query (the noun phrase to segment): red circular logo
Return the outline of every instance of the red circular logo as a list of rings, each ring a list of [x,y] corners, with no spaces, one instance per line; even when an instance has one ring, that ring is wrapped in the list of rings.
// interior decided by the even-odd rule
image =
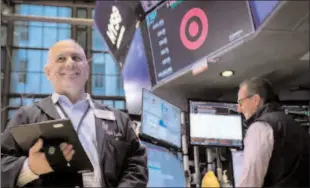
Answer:
[[[199,48],[204,42],[207,36],[208,32],[208,21],[207,17],[205,13],[202,9],[198,8],[192,8],[185,14],[181,22],[180,31],[180,37],[183,44],[187,49],[191,50],[195,50]]]

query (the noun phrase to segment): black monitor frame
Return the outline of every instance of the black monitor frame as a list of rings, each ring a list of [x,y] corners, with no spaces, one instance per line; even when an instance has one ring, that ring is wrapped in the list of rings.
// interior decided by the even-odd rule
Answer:
[[[244,123],[244,117],[240,113],[241,119],[242,137],[241,146],[229,146],[210,144],[206,145],[200,144],[194,144],[191,142],[190,129],[190,111],[191,113],[190,108],[191,108],[190,103],[193,102],[198,102],[215,103],[221,103],[232,104],[236,104],[237,106],[237,103],[232,102],[220,101],[208,100],[192,98],[188,98],[188,115],[187,113],[188,122],[186,127],[186,131],[188,136],[188,142],[190,146],[210,147],[225,148],[234,148],[238,150],[242,150],[244,147],[244,141],[243,143],[244,137],[244,126],[243,121]]]
[[[144,88],[143,88],[142,92],[142,96],[141,115],[141,126],[139,132],[139,136],[143,142],[144,141],[149,142],[155,145],[164,147],[172,151],[181,152],[182,152],[182,135],[180,135],[180,147],[164,140],[160,139],[158,139],[149,135],[145,134],[142,132],[143,124],[143,105],[144,107],[143,100],[145,92],[149,92],[153,95],[159,98],[165,102],[171,105],[180,110],[181,114],[182,113],[181,109],[167,101],[156,95],[150,91]],[[180,119],[180,130],[182,130],[181,121]],[[180,116],[181,118],[181,115]]]

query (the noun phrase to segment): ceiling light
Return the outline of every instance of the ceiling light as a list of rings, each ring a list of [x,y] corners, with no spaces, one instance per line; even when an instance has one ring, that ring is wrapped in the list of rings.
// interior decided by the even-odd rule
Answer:
[[[234,73],[234,72],[230,70],[225,70],[227,71],[223,71],[221,74],[221,76],[225,77],[229,77],[233,75]]]

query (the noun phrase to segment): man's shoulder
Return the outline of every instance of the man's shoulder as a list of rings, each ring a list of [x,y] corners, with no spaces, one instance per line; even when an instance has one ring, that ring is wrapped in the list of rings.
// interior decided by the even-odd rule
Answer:
[[[33,114],[34,113],[40,108],[38,107],[44,105],[45,102],[51,99],[49,98],[51,97],[46,97],[34,102],[34,103],[26,105],[19,107],[19,108],[16,113],[17,114],[20,116],[22,115],[25,116],[32,116]]]

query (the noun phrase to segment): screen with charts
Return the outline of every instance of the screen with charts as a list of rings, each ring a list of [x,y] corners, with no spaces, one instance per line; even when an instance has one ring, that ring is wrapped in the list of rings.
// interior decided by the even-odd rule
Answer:
[[[255,31],[249,7],[247,1],[188,1],[181,0],[177,1],[166,1],[149,13],[146,17],[149,39],[150,42],[157,83],[167,78],[181,69],[185,69],[190,65],[199,60],[227,46],[244,38]]]
[[[168,143],[179,148],[181,147],[181,110],[173,105],[158,97],[149,91],[143,88],[142,107],[143,105],[142,118],[142,128],[141,133],[151,137]]]
[[[199,101],[190,101],[190,140],[191,144],[196,145],[220,146],[231,147],[243,147],[243,136],[242,119],[241,115],[237,111],[237,105],[232,103],[205,102]]]
[[[146,147],[148,155],[148,161],[149,179],[147,187],[186,187],[186,183],[185,178],[183,165],[179,158],[174,154],[168,150],[168,149],[151,144],[150,143],[142,142],[142,144]]]

